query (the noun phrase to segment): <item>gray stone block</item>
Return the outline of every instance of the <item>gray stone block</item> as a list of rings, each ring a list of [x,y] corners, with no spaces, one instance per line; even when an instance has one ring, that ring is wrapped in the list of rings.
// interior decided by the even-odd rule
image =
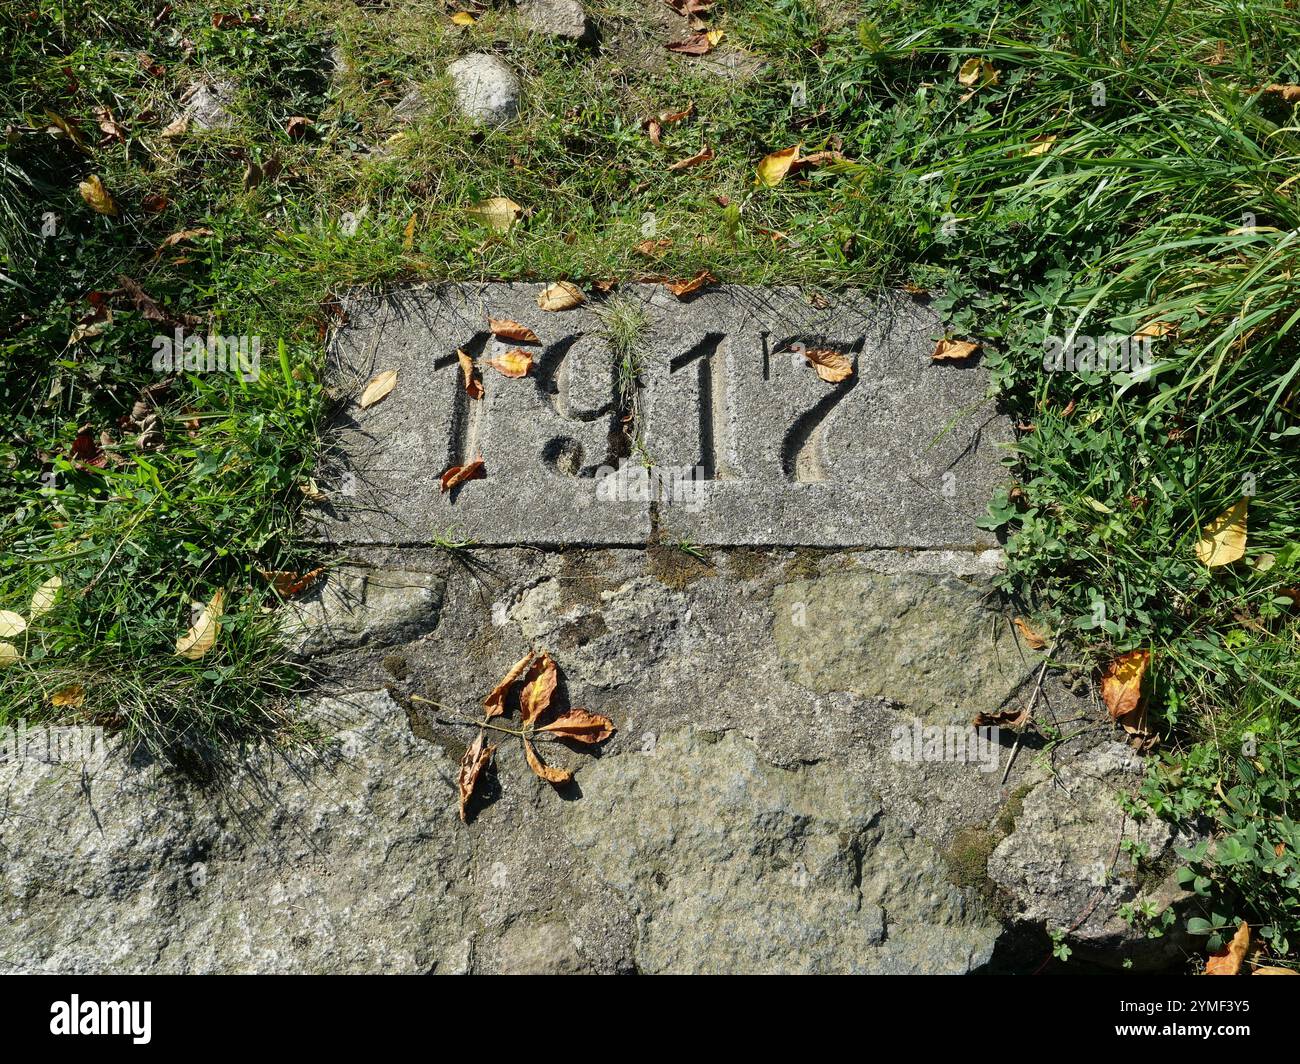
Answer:
[[[1010,427],[986,399],[987,375],[979,368],[930,363],[937,318],[926,306],[899,294],[851,294],[819,309],[796,290],[724,286],[680,302],[660,285],[631,286],[617,298],[636,301],[644,315],[635,403],[623,395],[598,305],[549,314],[536,307],[537,284],[431,286],[349,299],[349,322],[332,348],[336,383],[353,395],[379,370],[398,370],[397,388],[367,411],[350,402],[337,425],[338,470],[319,479],[333,497],[321,534],[339,543],[420,544],[444,535],[489,544],[642,544],[653,538],[697,543],[962,548],[993,545],[973,524],[1001,475],[998,444],[1010,440]],[[518,320],[539,335],[532,376],[511,380],[482,364],[515,345],[490,336],[488,317]],[[839,385],[821,381],[792,346],[833,346],[852,357],[856,373]],[[438,489],[442,471],[482,455],[488,476],[444,496]],[[477,402],[466,397],[456,356],[460,347],[481,366],[487,396]]]

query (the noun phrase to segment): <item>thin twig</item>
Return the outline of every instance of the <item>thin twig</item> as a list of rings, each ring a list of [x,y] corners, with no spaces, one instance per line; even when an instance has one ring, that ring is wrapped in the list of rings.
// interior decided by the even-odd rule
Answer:
[[[1025,714],[1026,720],[1017,735],[1000,784],[1005,785],[1017,756],[1024,733],[1033,723],[1033,711],[1041,694],[1047,668],[1056,645],[1055,639],[1047,650],[1040,667],[1037,681],[1028,707]]]

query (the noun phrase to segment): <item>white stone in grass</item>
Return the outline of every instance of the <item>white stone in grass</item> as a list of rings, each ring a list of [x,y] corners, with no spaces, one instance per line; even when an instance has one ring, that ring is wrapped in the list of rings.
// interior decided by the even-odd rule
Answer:
[[[508,122],[517,114],[519,106],[520,84],[518,77],[508,65],[494,56],[483,53],[472,53],[450,64],[446,71],[453,82],[459,111],[475,123],[497,126]]]
[[[581,41],[587,40],[591,34],[591,26],[580,0],[521,0],[518,6],[519,18],[529,29],[539,33]]]

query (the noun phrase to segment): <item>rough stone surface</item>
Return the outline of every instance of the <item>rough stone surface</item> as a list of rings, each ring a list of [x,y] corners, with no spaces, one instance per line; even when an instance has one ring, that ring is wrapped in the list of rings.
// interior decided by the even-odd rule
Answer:
[[[588,41],[592,36],[592,26],[581,3],[577,0],[521,0],[517,8],[519,18],[530,30],[552,36],[567,38],[579,41]]]
[[[1141,758],[1128,746],[1110,741],[1065,764],[1055,778],[1040,783],[1026,795],[1014,831],[997,846],[988,863],[989,876],[1012,897],[1017,918],[1042,924],[1049,929],[1069,929],[1075,948],[1094,960],[1116,964],[1125,957],[1141,968],[1168,964],[1187,948],[1187,940],[1176,932],[1150,940],[1118,915],[1121,906],[1150,898],[1160,910],[1184,896],[1171,875],[1156,875],[1143,883],[1122,844],[1126,842],[1142,848],[1144,867],[1161,868],[1174,853],[1174,846],[1189,846],[1193,839],[1175,834],[1168,823],[1151,818],[1136,822],[1123,812],[1118,797],[1135,791],[1144,771]]]
[[[464,116],[475,122],[493,126],[505,124],[517,115],[519,105],[520,83],[516,74],[504,61],[485,53],[472,53],[450,64],[446,70],[453,83],[458,107]]]
[[[401,971],[405,972],[968,971],[998,965],[1004,903],[1023,921],[1078,929],[1079,944],[1130,948],[1115,911],[1130,889],[1095,891],[1088,879],[1095,855],[1111,853],[1123,827],[1110,794],[1135,780],[1132,759],[1101,712],[1049,681],[1039,711],[1068,736],[1050,755],[1029,739],[1002,785],[1011,736],[1003,734],[983,758],[914,759],[897,740],[924,722],[954,720],[1027,697],[1027,687],[997,659],[1020,652],[983,634],[1004,622],[987,590],[996,554],[718,550],[701,559],[671,548],[546,552],[525,549],[448,552],[372,547],[286,609],[286,624],[312,657],[322,694],[305,701],[295,715],[324,736],[304,750],[243,750],[205,787],[119,745],[106,764],[84,777],[79,765],[0,763],[0,971]],[[557,701],[608,714],[620,730],[595,756],[549,743],[546,759],[576,770],[575,783],[558,791],[533,777],[507,735],[467,825],[456,818],[455,770],[485,693],[527,646],[549,648],[564,670]],[[828,633],[836,652],[818,660],[802,632],[784,628],[800,601],[812,627],[868,609],[927,616],[918,636],[981,678],[964,689],[920,654],[913,672],[879,658],[901,652],[885,635]],[[1138,834],[1158,855],[1167,838],[1145,827]]]
[[[189,116],[191,126],[198,130],[205,131],[223,128],[231,124],[233,120],[230,108],[236,92],[236,84],[230,80],[217,78],[199,81],[190,86],[181,97],[182,113]]]
[[[796,289],[726,287],[680,302],[659,285],[634,286],[620,297],[638,304],[645,320],[634,401],[617,373],[598,306],[547,314],[536,306],[536,285],[485,284],[411,289],[376,299],[358,294],[349,303],[349,323],[334,344],[337,383],[353,395],[378,370],[397,369],[399,386],[367,411],[349,405],[338,428],[339,464],[321,534],[338,543],[426,543],[445,535],[490,544],[639,544],[651,539],[706,544],[949,547],[993,546],[975,524],[994,485],[1003,480],[999,445],[1010,438],[1009,424],[986,402],[987,377],[979,367],[933,364],[929,357],[939,320],[925,305],[907,296],[850,294],[814,307]],[[539,335],[533,375],[510,381],[482,363],[513,346],[487,333],[488,317],[518,320]],[[835,346],[853,358],[857,372],[840,385],[822,382],[791,346]],[[488,476],[445,496],[437,484],[442,470],[483,456]],[[483,368],[486,398],[467,400],[455,354],[461,348]]]

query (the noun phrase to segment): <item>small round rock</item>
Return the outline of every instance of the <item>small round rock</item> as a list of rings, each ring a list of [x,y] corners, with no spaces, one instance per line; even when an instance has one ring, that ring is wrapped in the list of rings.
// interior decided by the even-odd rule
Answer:
[[[519,107],[520,82],[513,70],[497,57],[484,53],[472,53],[450,64],[446,71],[453,82],[458,106],[464,116],[475,122],[487,125],[501,125],[509,121],[517,114]]]

